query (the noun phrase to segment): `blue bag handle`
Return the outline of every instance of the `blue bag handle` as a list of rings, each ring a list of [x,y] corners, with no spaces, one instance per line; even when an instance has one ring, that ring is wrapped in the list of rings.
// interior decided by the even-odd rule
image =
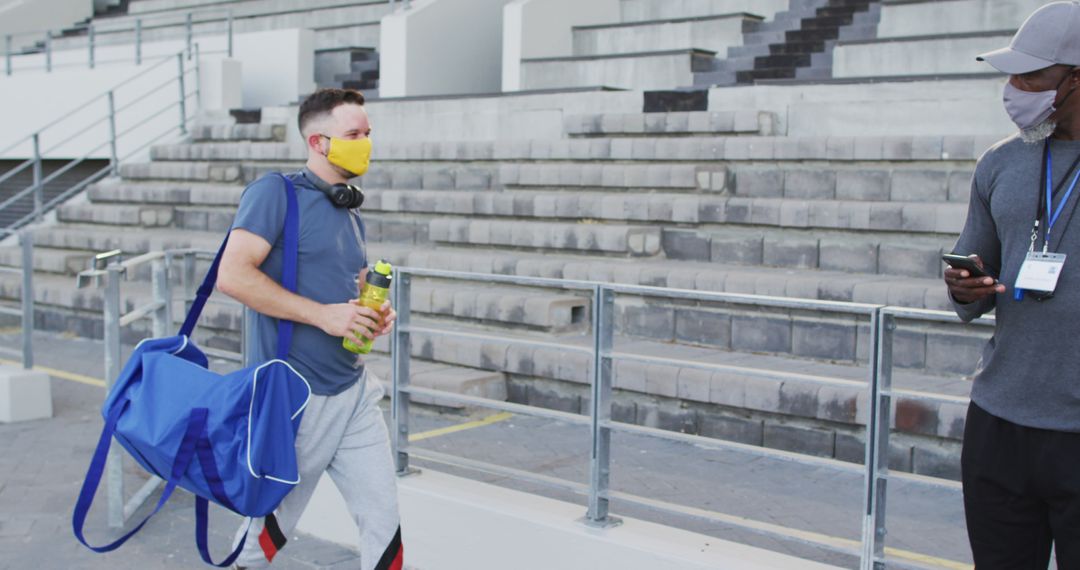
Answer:
[[[295,294],[297,286],[297,277],[299,230],[299,209],[295,186],[287,177],[278,173],[277,175],[285,182],[287,199],[287,209],[284,224],[284,254],[282,274],[282,287]],[[190,337],[197,323],[206,302],[212,293],[216,284],[218,271],[221,259],[229,240],[229,234],[227,233],[205,278],[198,290],[196,297],[178,334]],[[278,340],[276,358],[286,361],[291,341],[294,323],[281,318],[278,323]]]
[[[148,515],[134,528],[113,542],[101,547],[93,547],[85,540],[83,530],[86,518],[91,506],[105,466],[107,456],[119,417],[127,406],[127,401],[113,406],[107,419],[77,501],[73,516],[72,523],[75,536],[85,546],[98,553],[110,552],[120,547],[143,527],[153,516],[157,514],[170,498],[194,457],[199,439],[205,434],[208,408],[196,408],[191,411],[185,433],[174,459],[172,470],[165,488],[154,510]]]
[[[217,468],[209,438],[205,427],[196,444],[197,456],[205,478],[216,500],[224,507],[236,512],[235,508],[226,494],[223,481]],[[241,539],[231,554],[221,563],[214,563],[209,555],[208,540],[208,500],[200,496],[196,496],[196,541],[199,552],[204,562],[210,565],[223,568],[228,567],[233,564],[243,550],[247,536],[247,529],[243,534]],[[249,529],[253,519],[249,518],[248,523]]]

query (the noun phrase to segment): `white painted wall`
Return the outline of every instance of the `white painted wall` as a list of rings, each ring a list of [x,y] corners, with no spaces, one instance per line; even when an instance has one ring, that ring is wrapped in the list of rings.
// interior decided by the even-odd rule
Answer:
[[[596,569],[649,570],[676,568],[684,570],[837,570],[837,568],[641,520],[624,519],[623,525],[607,529],[593,529],[579,522],[585,512],[585,507],[440,473],[427,469],[422,474],[399,479],[399,495],[406,566],[437,570],[592,570]],[[323,539],[355,547],[357,530],[343,505],[343,499],[329,478],[324,474],[297,528]]]
[[[1048,2],[1045,0],[949,0],[934,2],[923,2],[900,4],[884,4],[881,9],[881,17],[878,29],[878,37],[883,38],[989,31],[1016,30],[1031,13]]]
[[[411,9],[398,11],[382,18],[380,34],[380,96],[385,97],[488,93],[499,92],[501,85],[502,9],[510,0],[414,0]]]
[[[16,34],[49,30],[59,30],[91,17],[93,13],[94,0],[0,0],[0,35]]]
[[[241,62],[244,71],[243,92],[243,105],[250,108],[285,104],[296,101],[315,90],[314,71],[314,31],[305,29],[287,29],[239,34],[234,37],[234,58]]]
[[[502,91],[516,91],[521,89],[521,60],[528,58],[573,56],[572,27],[577,26],[619,22],[619,0],[591,0],[585,3],[578,0],[513,0],[503,8]]]

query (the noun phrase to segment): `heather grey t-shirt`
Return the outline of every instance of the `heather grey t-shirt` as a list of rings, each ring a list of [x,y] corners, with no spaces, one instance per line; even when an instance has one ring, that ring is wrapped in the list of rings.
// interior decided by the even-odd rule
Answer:
[[[325,184],[307,170],[285,174],[295,185],[300,213],[297,294],[324,304],[344,303],[357,296],[357,275],[367,265],[364,227],[358,213],[334,206],[325,194],[316,188],[315,183]],[[333,337],[310,325],[296,323],[287,360],[309,383],[314,394],[328,396],[344,392],[363,376],[363,365],[354,354],[344,349],[341,337]],[[285,183],[277,174],[264,176],[251,184],[243,192],[233,226],[257,234],[273,246],[260,269],[277,282],[281,283],[284,240],[284,222],[287,209]],[[275,357],[277,337],[277,319],[256,313],[257,344],[252,349],[253,362],[262,362]]]
[[[1031,231],[1040,198],[1045,204],[1045,190],[1039,187],[1043,168],[1043,143],[1027,144],[1014,135],[994,146],[981,157],[975,171],[966,225],[953,251],[965,255],[979,253],[990,273],[1006,286],[1006,292],[969,304],[954,303],[957,314],[967,321],[995,309],[997,325],[977,367],[971,395],[972,401],[990,413],[1014,423],[1035,428],[1080,432],[1080,219],[1080,211],[1073,210],[1080,198],[1080,183],[1067,203],[1053,230],[1050,251],[1068,255],[1053,298],[1039,302],[1028,293],[1022,302],[1014,300],[1014,283],[1029,248]],[[1054,188],[1068,175],[1069,179],[1054,200],[1055,208],[1076,172],[1065,172],[1080,153],[1080,141],[1051,140]],[[1042,230],[1035,249],[1042,251]]]

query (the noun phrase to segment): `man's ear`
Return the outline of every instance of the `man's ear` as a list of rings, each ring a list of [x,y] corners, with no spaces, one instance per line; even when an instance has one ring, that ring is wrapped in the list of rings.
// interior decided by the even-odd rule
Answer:
[[[323,150],[322,146],[322,142],[323,138],[320,134],[310,134],[307,138],[307,144],[309,149],[314,150],[320,154],[326,154]]]

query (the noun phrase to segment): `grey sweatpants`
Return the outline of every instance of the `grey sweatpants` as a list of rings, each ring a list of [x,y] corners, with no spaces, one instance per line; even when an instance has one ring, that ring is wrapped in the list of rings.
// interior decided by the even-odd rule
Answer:
[[[391,545],[399,526],[396,479],[386,426],[378,405],[384,394],[381,383],[373,374],[365,373],[363,378],[343,393],[333,396],[312,396],[304,412],[297,436],[296,451],[301,481],[286,497],[275,512],[278,525],[285,536],[290,536],[309,501],[324,471],[328,473],[343,497],[347,508],[359,530],[361,570],[373,570]],[[244,549],[237,562],[240,567],[255,568],[267,567],[269,563],[259,542],[264,520],[258,519],[252,522]],[[238,543],[247,524],[246,520],[238,530],[234,544]]]

